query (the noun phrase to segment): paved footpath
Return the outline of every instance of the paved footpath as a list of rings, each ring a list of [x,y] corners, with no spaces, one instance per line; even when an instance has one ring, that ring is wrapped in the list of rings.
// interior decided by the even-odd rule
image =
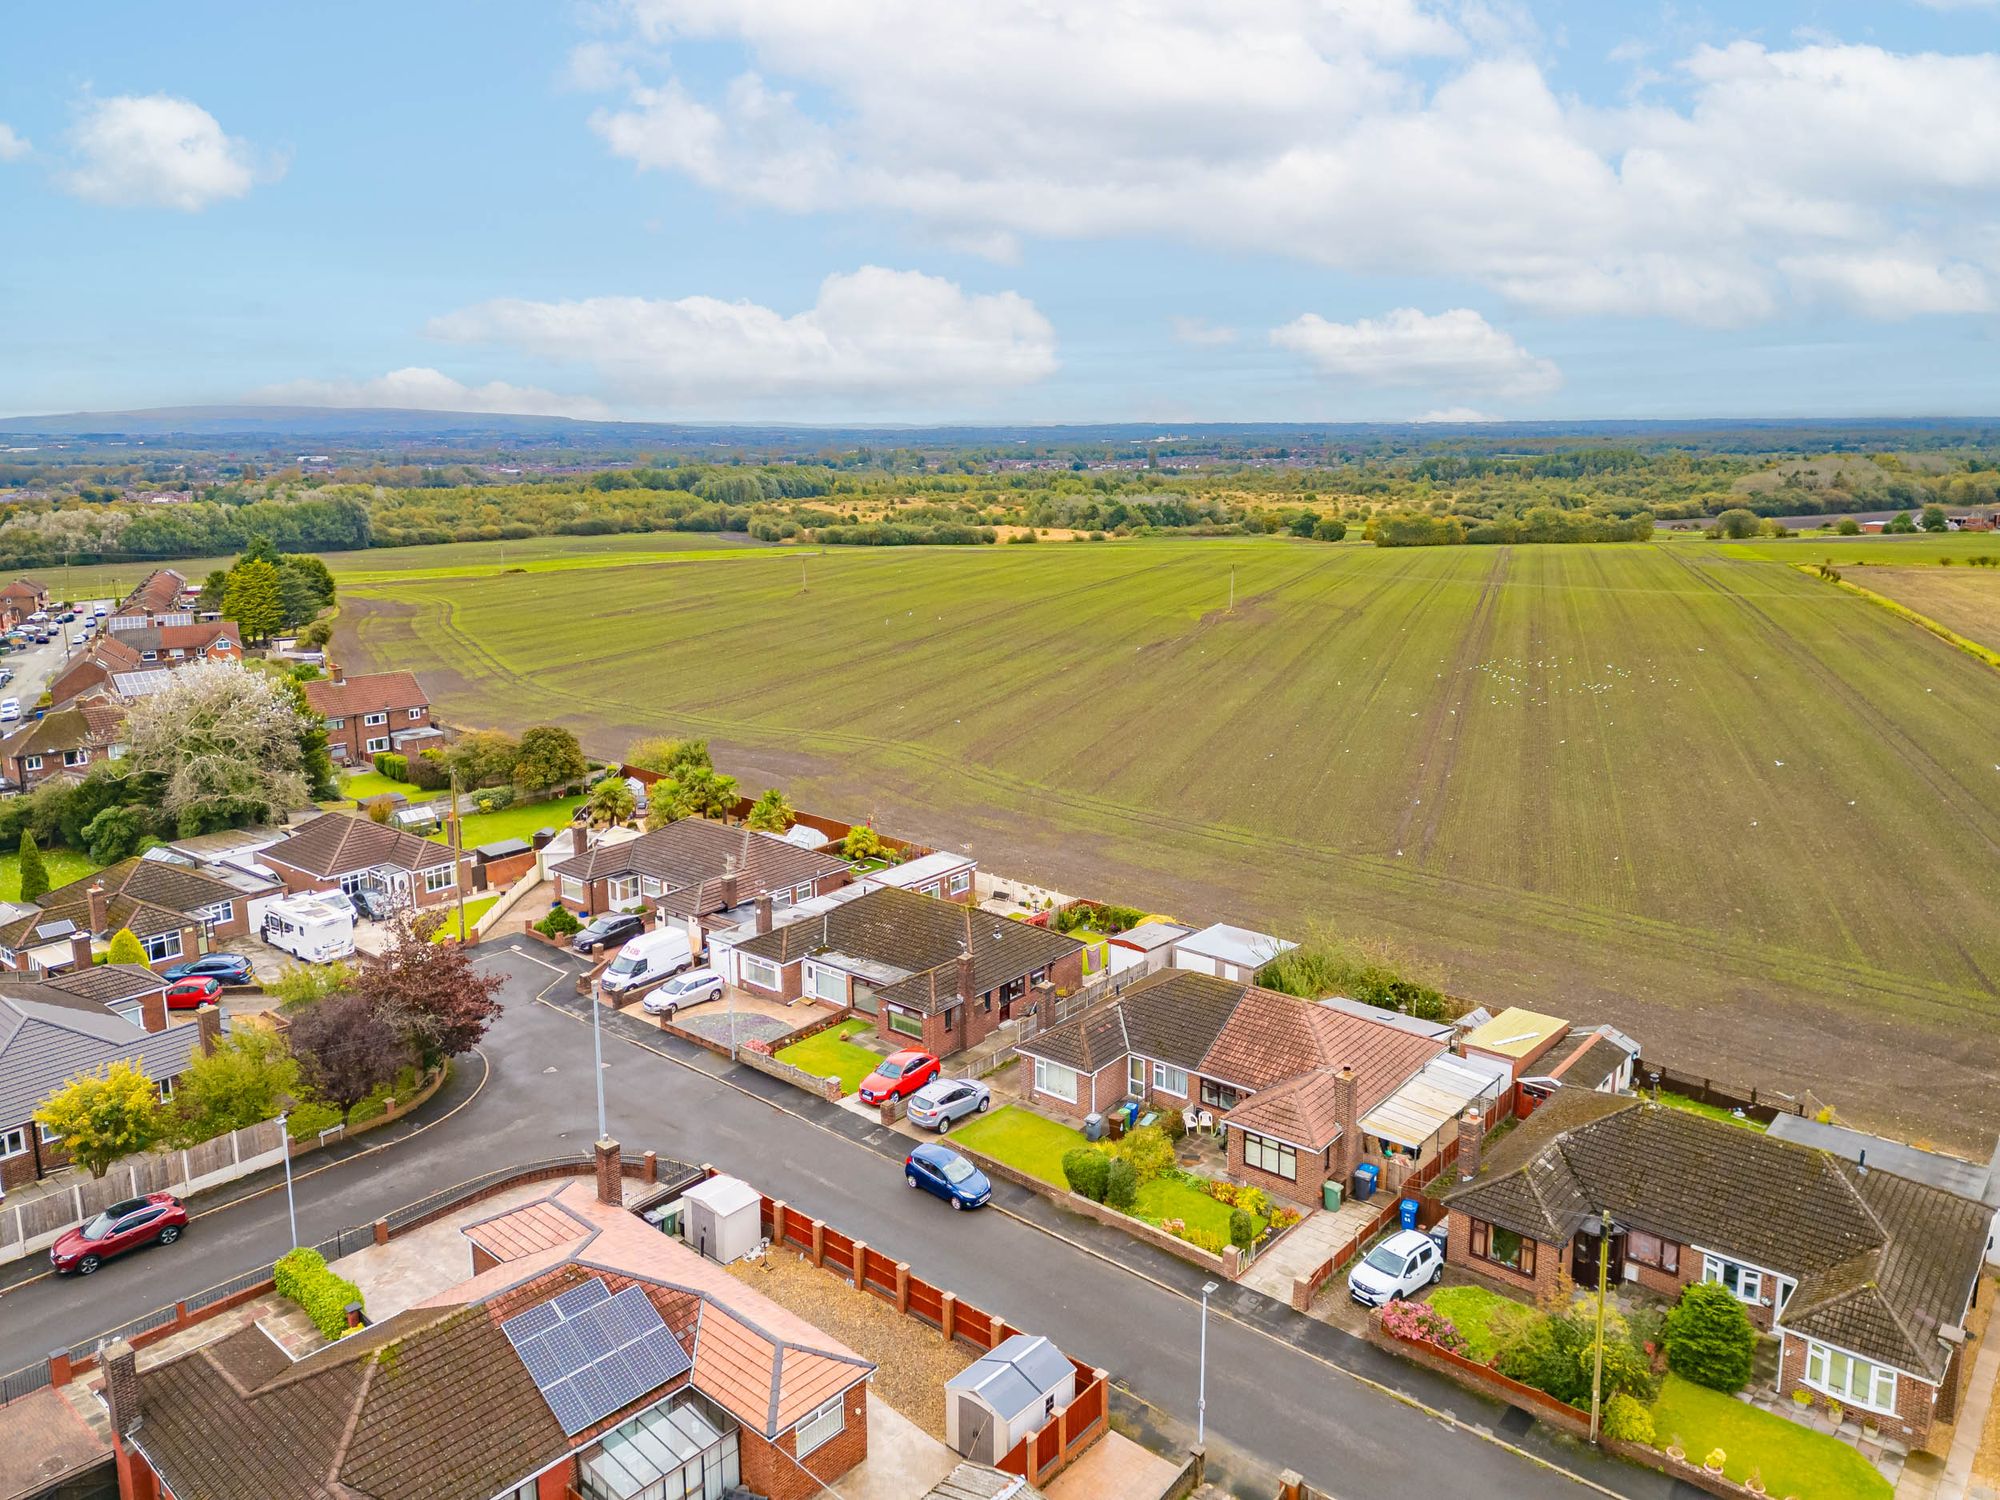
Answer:
[[[1182,1438],[1194,1415],[1202,1274],[1194,1267],[1007,1183],[997,1185],[993,1211],[961,1216],[904,1187],[899,1167],[907,1137],[623,1016],[604,1016],[604,1075],[611,1131],[628,1149],[713,1164],[911,1264],[919,1273],[1111,1370],[1125,1419]],[[1611,1494],[1658,1500],[1695,1493],[1656,1474],[1624,1465],[1239,1284],[1213,1298],[1208,1340],[1208,1439],[1246,1495],[1268,1495],[1269,1468],[1292,1467],[1339,1500],[1402,1500],[1413,1495],[1477,1494],[1484,1500]],[[297,1183],[300,1238],[308,1243],[501,1165],[587,1150],[596,1130],[589,1008],[573,994],[574,967],[549,951],[508,943],[480,949],[481,964],[507,976],[506,1011],[481,1049],[490,1066],[483,1080],[464,1069],[452,1091],[406,1123],[397,1145],[319,1164]],[[110,1266],[90,1280],[42,1278],[12,1287],[0,1301],[0,1371],[15,1367],[270,1259],[289,1245],[282,1179],[242,1185],[227,1203],[205,1199],[187,1240]]]

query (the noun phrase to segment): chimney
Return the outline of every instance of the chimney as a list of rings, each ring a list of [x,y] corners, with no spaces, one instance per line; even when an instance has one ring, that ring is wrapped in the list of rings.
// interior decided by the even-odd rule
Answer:
[[[731,855],[725,861],[724,872],[720,881],[720,897],[722,908],[726,910],[737,906],[739,886],[736,859]]]
[[[759,896],[756,903],[756,933],[763,934],[770,932],[773,924],[773,898],[767,893]]]
[[[205,1056],[212,1056],[219,1045],[222,1035],[221,1012],[213,1002],[201,1006],[197,1009],[195,1018],[198,1031],[200,1052]]]
[[[73,933],[71,939],[72,964],[79,971],[88,971],[93,965],[94,958],[90,934],[83,932]]]
[[[141,1423],[143,1408],[135,1351],[128,1340],[120,1338],[105,1346],[100,1352],[100,1363],[104,1372],[103,1393],[108,1407],[114,1436],[121,1438],[137,1430]]]
[[[341,685],[344,681],[344,672],[337,662],[329,658],[324,661],[324,669],[330,683],[336,686]]]
[[[140,1003],[142,1029],[149,1033],[157,1033],[165,1031],[168,1025],[168,1014],[166,1006],[164,982],[141,996]]]
[[[620,1143],[605,1137],[595,1142],[595,1173],[597,1198],[600,1203],[614,1207],[623,1207],[622,1163]]]
[[[959,999],[966,1006],[966,1015],[970,1015],[971,1004],[974,997],[974,960],[971,952],[961,951],[957,961],[957,991]]]
[[[104,886],[99,882],[94,881],[88,889],[89,914],[90,930],[92,934],[102,932],[108,924],[108,901]]]
[[[1344,1065],[1334,1079],[1334,1101],[1337,1119],[1341,1129],[1338,1179],[1344,1186],[1360,1161],[1362,1152],[1358,1120],[1358,1081],[1352,1065]]]
[[[1483,1119],[1477,1106],[1469,1106],[1460,1117],[1457,1138],[1457,1161],[1461,1182],[1469,1182],[1476,1177],[1479,1169],[1483,1143]]]

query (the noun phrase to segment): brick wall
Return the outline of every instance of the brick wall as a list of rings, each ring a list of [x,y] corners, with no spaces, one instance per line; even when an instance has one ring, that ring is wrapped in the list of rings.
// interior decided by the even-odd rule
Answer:
[[[1227,1132],[1228,1161],[1230,1173],[1270,1194],[1289,1200],[1317,1206],[1321,1202],[1323,1182],[1336,1171],[1330,1151],[1297,1153],[1298,1181],[1293,1181],[1245,1163],[1244,1131],[1232,1129]]]
[[[1913,1446],[1920,1446],[1928,1436],[1933,1420],[1937,1388],[1899,1371],[1896,1386],[1896,1409],[1894,1413],[1877,1413],[1843,1402],[1849,1420],[1873,1423],[1885,1433]],[[1804,1384],[1808,1341],[1788,1334],[1782,1340],[1778,1382],[1779,1394],[1788,1396],[1796,1389],[1812,1389]],[[1813,1391],[1814,1405],[1824,1408],[1828,1403],[1828,1397]]]
[[[752,982],[743,977],[744,967],[738,960],[739,987],[749,994],[788,1003],[799,999],[803,992],[803,960],[798,960],[778,967],[779,988],[771,989]]]
[[[1535,1296],[1552,1289],[1567,1266],[1569,1247],[1536,1243],[1533,1275],[1525,1275],[1472,1254],[1470,1246],[1471,1218],[1461,1211],[1452,1210],[1447,1213],[1448,1235],[1447,1262],[1503,1286]]]
[[[1107,1065],[1094,1074],[1077,1071],[1077,1100],[1073,1103],[1033,1088],[1034,1059],[1023,1055],[1021,1062],[1025,1084],[1031,1092],[1031,1104],[1039,1111],[1080,1126],[1086,1116],[1094,1111],[1102,1114],[1126,1096],[1126,1063],[1122,1058]],[[1095,1080],[1094,1105],[1092,1089],[1093,1076]]]
[[[786,1431],[773,1444],[746,1428],[739,1431],[740,1475],[743,1488],[772,1500],[809,1500],[829,1482],[836,1481],[867,1457],[867,1389],[864,1382],[851,1389],[845,1396],[845,1426],[839,1434],[797,1460],[795,1431]]]

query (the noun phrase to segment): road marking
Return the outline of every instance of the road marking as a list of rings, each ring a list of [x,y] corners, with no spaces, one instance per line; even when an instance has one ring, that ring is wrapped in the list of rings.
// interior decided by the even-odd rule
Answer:
[[[1260,1336],[1429,1417],[1614,1500],[1630,1500],[1625,1494],[1518,1446],[1485,1427],[1428,1404],[1414,1396],[1354,1371],[1211,1302],[1210,1314]],[[989,1199],[988,1208],[1193,1306],[1200,1301],[1177,1287]],[[635,1038],[621,1037],[626,1043],[714,1081],[806,1125],[850,1144],[859,1144],[849,1136],[713,1072]],[[537,1002],[583,1025],[588,1019],[536,996]],[[1119,1388],[1141,1401],[1145,1400],[1121,1384]]]

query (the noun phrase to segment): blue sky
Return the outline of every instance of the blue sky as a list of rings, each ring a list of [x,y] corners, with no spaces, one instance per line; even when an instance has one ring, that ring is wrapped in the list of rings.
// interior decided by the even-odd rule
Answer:
[[[874,420],[1395,419],[1437,414],[1530,417],[2000,413],[1994,324],[2000,291],[2000,6],[1972,3],[1776,4],[1699,8],[1406,0],[1141,0],[1060,8],[1013,0],[606,0],[578,5],[426,2],[338,7],[106,4],[21,10],[0,53],[0,413],[274,400],[690,419]]]

